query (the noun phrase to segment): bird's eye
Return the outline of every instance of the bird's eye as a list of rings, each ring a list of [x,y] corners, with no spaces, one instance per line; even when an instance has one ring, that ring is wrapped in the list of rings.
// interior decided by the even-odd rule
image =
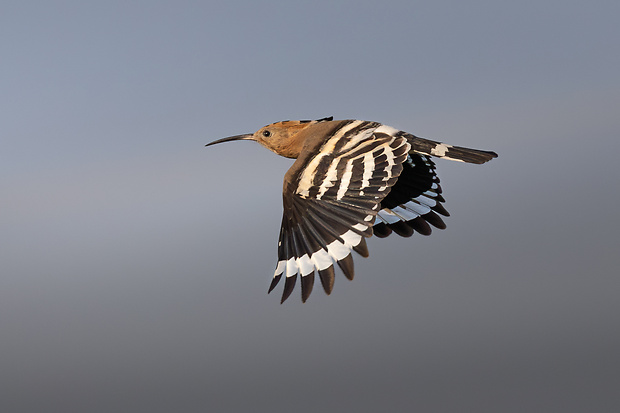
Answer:
[[[265,137],[269,137],[271,136],[271,132],[267,130],[266,130],[262,132],[262,135]]]

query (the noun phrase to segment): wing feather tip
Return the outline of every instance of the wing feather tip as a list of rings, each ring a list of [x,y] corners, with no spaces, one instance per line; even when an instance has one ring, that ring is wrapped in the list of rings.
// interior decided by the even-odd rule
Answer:
[[[319,270],[319,277],[324,290],[327,295],[330,295],[333,290],[335,279],[335,274],[333,264],[323,270]]]
[[[442,230],[446,228],[446,225],[439,215],[438,215],[434,212],[432,211],[422,216],[425,220],[433,226],[438,229],[442,229]]]
[[[360,243],[353,247],[354,251],[366,259],[369,255],[369,253],[367,245],[365,238],[362,237]]]
[[[349,252],[349,254],[340,260],[337,261],[338,264],[343,273],[347,279],[352,280],[353,280],[354,276],[354,265],[352,256]]]
[[[305,303],[310,295],[313,289],[314,281],[314,270],[313,272],[305,276],[301,276],[301,287],[302,303]]]
[[[290,296],[293,290],[296,283],[297,274],[294,275],[289,277],[286,277],[285,284],[280,304],[283,304]]]
[[[282,274],[279,274],[273,277],[268,290],[268,294],[272,292],[279,282],[282,276]]]

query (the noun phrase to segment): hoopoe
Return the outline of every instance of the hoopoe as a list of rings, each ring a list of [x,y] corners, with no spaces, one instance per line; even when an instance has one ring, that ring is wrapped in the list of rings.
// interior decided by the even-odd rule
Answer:
[[[326,293],[330,295],[334,284],[334,261],[338,264],[346,278],[352,280],[354,276],[352,250],[364,257],[369,257],[365,239],[374,235],[383,239],[393,232],[407,238],[415,232],[430,236],[432,226],[441,230],[447,226],[439,215],[450,216],[442,204],[444,200],[432,157],[481,164],[497,157],[497,153],[459,147],[424,139],[376,122],[356,120],[334,120],[330,117],[318,120],[282,121],[268,125],[251,134],[236,135],[211,142],[205,146],[237,140],[252,140],[281,156],[296,159],[292,166],[285,174],[283,186],[283,203],[284,209],[278,245],[278,261],[268,292],[272,291],[284,275],[285,280],[281,304],[292,294],[297,278],[301,278],[301,298],[304,303],[312,292],[316,271]]]

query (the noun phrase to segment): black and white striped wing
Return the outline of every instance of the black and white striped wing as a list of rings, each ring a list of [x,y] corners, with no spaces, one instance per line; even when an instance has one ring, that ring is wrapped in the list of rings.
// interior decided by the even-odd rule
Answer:
[[[407,238],[416,232],[426,235],[431,235],[431,226],[440,229],[445,229],[446,225],[440,215],[450,216],[441,203],[445,202],[439,182],[431,156],[451,160],[469,163],[480,164],[487,162],[498,156],[495,152],[479,150],[455,146],[418,137],[411,134],[404,134],[411,146],[407,160],[403,165],[403,171],[388,195],[381,202],[381,209],[377,215],[374,227],[374,235],[381,238],[385,237],[394,232]]]
[[[381,202],[381,209],[377,215],[373,229],[376,236],[380,238],[388,237],[393,231],[402,237],[410,237],[415,231],[424,235],[431,235],[431,226],[440,229],[445,229],[446,225],[439,215],[449,216],[448,211],[441,205],[445,201],[442,195],[442,189],[440,185],[440,180],[436,174],[434,162],[427,156],[410,151],[400,176],[388,195]]]
[[[302,301],[306,301],[312,290],[316,271],[326,293],[330,295],[334,282],[334,261],[338,264],[346,277],[351,280],[354,275],[352,249],[364,257],[368,255],[365,238],[372,236],[372,227],[381,201],[397,181],[407,157],[410,146],[402,132],[375,122],[348,121],[328,139],[306,147],[294,165],[287,173],[283,198],[284,210],[278,248],[278,262],[269,291],[273,290],[283,276],[285,280],[282,302],[289,297],[295,286],[297,278],[301,279]]]

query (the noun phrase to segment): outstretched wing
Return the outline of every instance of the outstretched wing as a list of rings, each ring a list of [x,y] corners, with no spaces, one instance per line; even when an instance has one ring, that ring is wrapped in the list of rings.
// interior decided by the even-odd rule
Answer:
[[[306,301],[312,290],[316,271],[327,294],[331,293],[334,282],[334,261],[338,264],[346,277],[351,280],[354,275],[352,249],[363,256],[368,256],[365,238],[372,236],[372,226],[381,202],[396,182],[403,168],[402,164],[407,159],[410,145],[402,132],[375,122],[357,121],[344,121],[326,138],[312,137],[295,163],[286,174],[283,195],[284,210],[278,248],[278,262],[269,291],[273,290],[283,276],[285,280],[282,303],[288,298],[293,290],[298,277],[301,278],[302,301]]]
[[[439,215],[450,216],[442,204],[445,200],[441,194],[442,190],[435,169],[435,165],[430,156],[469,163],[482,164],[498,156],[495,152],[459,147],[418,137],[411,134],[404,134],[411,146],[407,160],[403,165],[403,171],[387,197],[383,199],[373,229],[376,236],[380,238],[387,237],[393,231],[401,236],[408,237],[417,232],[427,236],[431,234],[431,226],[440,229],[445,229],[446,225]]]
[[[445,201],[442,195],[442,189],[440,185],[440,180],[435,171],[435,164],[428,156],[416,153],[412,150],[403,166],[403,170],[398,180],[392,188],[390,192],[381,202],[381,210],[378,212],[373,230],[376,237],[383,238],[394,232],[403,237],[409,237],[415,232],[425,235],[431,235],[431,226],[440,229],[445,229],[446,225],[438,214],[449,217],[448,211],[441,205]]]

